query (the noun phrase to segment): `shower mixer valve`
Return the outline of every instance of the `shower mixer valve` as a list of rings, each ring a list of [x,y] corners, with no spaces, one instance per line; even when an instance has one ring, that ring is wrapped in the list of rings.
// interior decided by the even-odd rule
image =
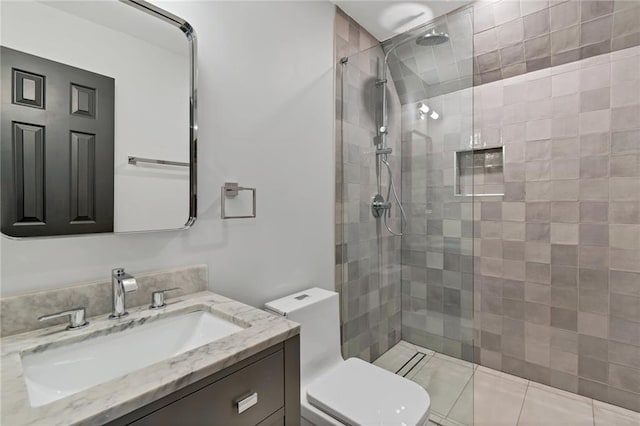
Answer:
[[[384,214],[385,210],[389,216],[390,215],[391,207],[391,202],[385,201],[383,196],[380,194],[376,194],[372,199],[371,209],[373,217],[378,218]]]

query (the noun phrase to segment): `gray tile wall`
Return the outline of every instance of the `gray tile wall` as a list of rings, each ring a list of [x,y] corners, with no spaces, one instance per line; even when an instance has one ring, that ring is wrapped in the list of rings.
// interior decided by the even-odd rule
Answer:
[[[474,8],[474,81],[477,85],[587,58],[640,44],[640,3],[636,0],[540,0],[500,0],[477,3]]]
[[[476,360],[486,366],[638,411],[640,407],[640,47],[633,47],[475,87],[475,132],[490,135],[499,134],[505,147],[505,197],[475,199],[474,218],[475,320]],[[584,12],[596,7],[596,3],[580,8]]]
[[[383,52],[378,42],[338,8],[336,18],[336,172],[336,289],[341,293],[341,317],[343,352],[344,357],[356,356],[368,361],[374,360],[400,340],[400,238],[391,236],[371,215],[370,206],[371,199],[376,192],[375,150],[372,142],[376,132],[376,116],[379,112],[380,89],[375,86],[376,75],[383,58]],[[395,153],[388,158],[395,173],[398,190],[400,190],[400,120],[399,115],[400,105],[395,88],[391,82],[389,101],[390,132],[388,140]],[[398,213],[395,208],[389,225],[399,228]],[[350,59],[342,66],[340,60],[343,56]],[[382,193],[386,195],[386,173]]]
[[[470,7],[438,19],[431,27],[449,34],[450,42],[434,47],[421,47],[409,42],[401,46],[389,55],[390,69],[402,103],[406,104],[470,87],[550,67],[580,60],[640,44],[640,1],[633,0],[483,0]],[[385,42],[385,47],[406,39],[411,33],[406,33]],[[424,32],[425,28],[412,32],[416,35]],[[473,37],[473,44],[468,43],[469,37]]]

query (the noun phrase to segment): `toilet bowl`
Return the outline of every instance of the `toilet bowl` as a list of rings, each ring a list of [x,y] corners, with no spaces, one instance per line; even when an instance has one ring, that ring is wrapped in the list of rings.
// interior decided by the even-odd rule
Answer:
[[[422,387],[406,379],[357,358],[342,359],[340,347],[339,302],[337,293],[318,288],[313,288],[267,303],[265,309],[273,313],[285,316],[289,319],[300,324],[301,406],[302,424],[319,426],[332,425],[394,425],[421,426],[426,425],[429,417],[430,397]]]

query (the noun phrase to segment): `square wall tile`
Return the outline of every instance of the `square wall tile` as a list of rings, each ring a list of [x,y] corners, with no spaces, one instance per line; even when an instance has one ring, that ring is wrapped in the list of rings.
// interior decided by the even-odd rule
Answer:
[[[561,223],[551,223],[550,232],[550,241],[554,244],[567,244],[574,245],[578,244],[579,240],[579,228],[577,224]]]
[[[551,6],[549,10],[550,26],[551,31],[561,30],[575,25],[580,23],[580,3],[575,1],[567,1]]]
[[[599,17],[610,14],[614,11],[614,1],[610,0],[594,0],[592,1],[586,1],[580,2],[581,10],[581,19],[583,22],[592,20]]]
[[[549,9],[546,8],[541,10],[525,16],[523,17],[525,39],[529,39],[545,34],[549,33],[550,29]]]

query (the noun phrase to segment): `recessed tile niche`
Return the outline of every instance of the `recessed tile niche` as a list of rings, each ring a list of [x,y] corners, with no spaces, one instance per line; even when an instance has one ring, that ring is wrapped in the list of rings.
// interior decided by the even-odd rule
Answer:
[[[471,150],[457,151],[455,155],[455,195],[472,196],[470,195],[483,196],[500,196],[504,195],[504,146],[496,147],[478,148]]]

